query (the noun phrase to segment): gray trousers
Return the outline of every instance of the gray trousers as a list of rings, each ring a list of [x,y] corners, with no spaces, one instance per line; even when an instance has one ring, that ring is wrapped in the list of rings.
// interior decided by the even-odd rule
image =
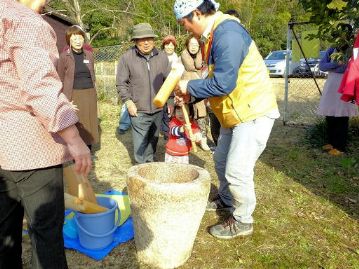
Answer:
[[[156,151],[159,135],[160,128],[162,120],[162,116],[163,112],[160,111],[152,114],[144,113],[139,112],[137,117],[131,117],[132,135],[133,139],[134,155],[136,163],[140,163],[153,162]]]
[[[237,220],[243,223],[253,223],[253,219],[252,215],[256,205],[256,199],[254,183],[254,167],[259,157],[265,148],[274,123],[274,119],[264,116],[251,121],[241,123],[230,129],[225,128],[221,128],[217,147],[214,154],[215,168],[220,183],[219,188],[219,195],[225,204],[230,205],[234,208],[233,216]]]

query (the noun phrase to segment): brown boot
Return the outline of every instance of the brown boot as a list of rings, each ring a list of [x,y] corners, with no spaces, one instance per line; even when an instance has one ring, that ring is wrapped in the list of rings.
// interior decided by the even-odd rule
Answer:
[[[329,150],[328,154],[332,156],[341,156],[345,153],[334,148],[330,150]]]
[[[331,144],[327,144],[325,145],[321,148],[325,151],[329,151],[333,149],[333,146]]]

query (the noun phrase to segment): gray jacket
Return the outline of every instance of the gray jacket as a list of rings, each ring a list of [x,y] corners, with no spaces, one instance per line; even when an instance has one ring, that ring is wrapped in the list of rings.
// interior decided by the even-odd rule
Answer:
[[[158,108],[153,105],[153,100],[171,69],[167,55],[162,51],[158,51],[155,47],[148,59],[140,53],[138,49],[134,46],[128,50],[122,55],[118,64],[117,71],[116,84],[117,90],[123,102],[131,99],[136,105],[138,112],[153,113],[161,110],[163,108]]]

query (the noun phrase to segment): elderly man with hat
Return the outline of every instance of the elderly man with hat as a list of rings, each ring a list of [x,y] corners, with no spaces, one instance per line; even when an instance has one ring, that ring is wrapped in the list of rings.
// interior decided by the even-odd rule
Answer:
[[[154,157],[156,150],[162,118],[162,108],[158,108],[153,105],[153,99],[159,90],[171,69],[167,55],[162,51],[156,50],[154,40],[157,36],[149,23],[141,23],[134,26],[132,39],[135,45],[124,53],[121,57],[117,69],[116,86],[123,103],[127,106],[131,121],[134,152],[134,158],[136,163],[144,163],[154,161]]]
[[[225,222],[211,227],[209,231],[213,236],[222,239],[230,239],[235,237],[248,235],[253,232],[253,214],[256,203],[254,183],[254,165],[265,148],[275,119],[279,117],[276,100],[265,64],[255,44],[246,30],[236,17],[218,12],[219,4],[213,0],[175,0],[174,11],[178,22],[186,29],[202,40],[204,44],[204,58],[208,68],[202,72],[202,79],[187,81],[180,81],[176,92],[178,101],[188,100],[190,96],[199,99],[208,98],[212,109],[221,124],[220,136],[214,155],[215,167],[219,182],[219,188],[218,197],[207,204],[207,210],[211,211],[228,209],[232,214]]]

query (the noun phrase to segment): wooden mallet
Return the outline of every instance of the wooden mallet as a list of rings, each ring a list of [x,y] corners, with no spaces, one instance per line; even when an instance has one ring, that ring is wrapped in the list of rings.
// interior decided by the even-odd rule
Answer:
[[[66,188],[67,190],[64,195],[65,203],[65,208],[71,209],[77,211],[84,213],[100,213],[109,210],[105,207],[98,205],[95,194],[90,183],[87,178],[77,173],[74,168],[74,164],[72,164],[67,166],[63,168],[64,181],[66,184]]]
[[[74,210],[80,212],[89,214],[106,212],[108,210],[107,208],[91,202],[81,199],[78,197],[71,195],[67,193],[64,193],[65,208]]]
[[[184,71],[184,68],[182,64],[179,64],[174,66],[161,87],[159,91],[156,95],[153,101],[153,104],[157,107],[163,107],[167,101],[169,97],[180,80]],[[187,109],[183,106],[182,105],[182,110],[186,125],[191,127],[191,124],[189,118]],[[197,152],[197,147],[195,141],[192,141],[193,133],[191,128],[188,128],[187,132],[188,130],[191,140],[193,152]]]
[[[85,200],[92,203],[97,204],[97,202],[95,194],[89,181],[86,177],[80,175],[75,171],[74,164],[71,164],[71,165],[64,167],[63,171],[64,179],[65,182],[67,187],[67,193],[76,197],[77,197],[82,200]]]
[[[184,71],[184,69],[183,65],[179,64],[178,64],[173,67],[172,68],[169,74],[156,95],[153,101],[153,103],[156,107],[160,108],[164,106],[167,101],[169,97],[180,80]]]

